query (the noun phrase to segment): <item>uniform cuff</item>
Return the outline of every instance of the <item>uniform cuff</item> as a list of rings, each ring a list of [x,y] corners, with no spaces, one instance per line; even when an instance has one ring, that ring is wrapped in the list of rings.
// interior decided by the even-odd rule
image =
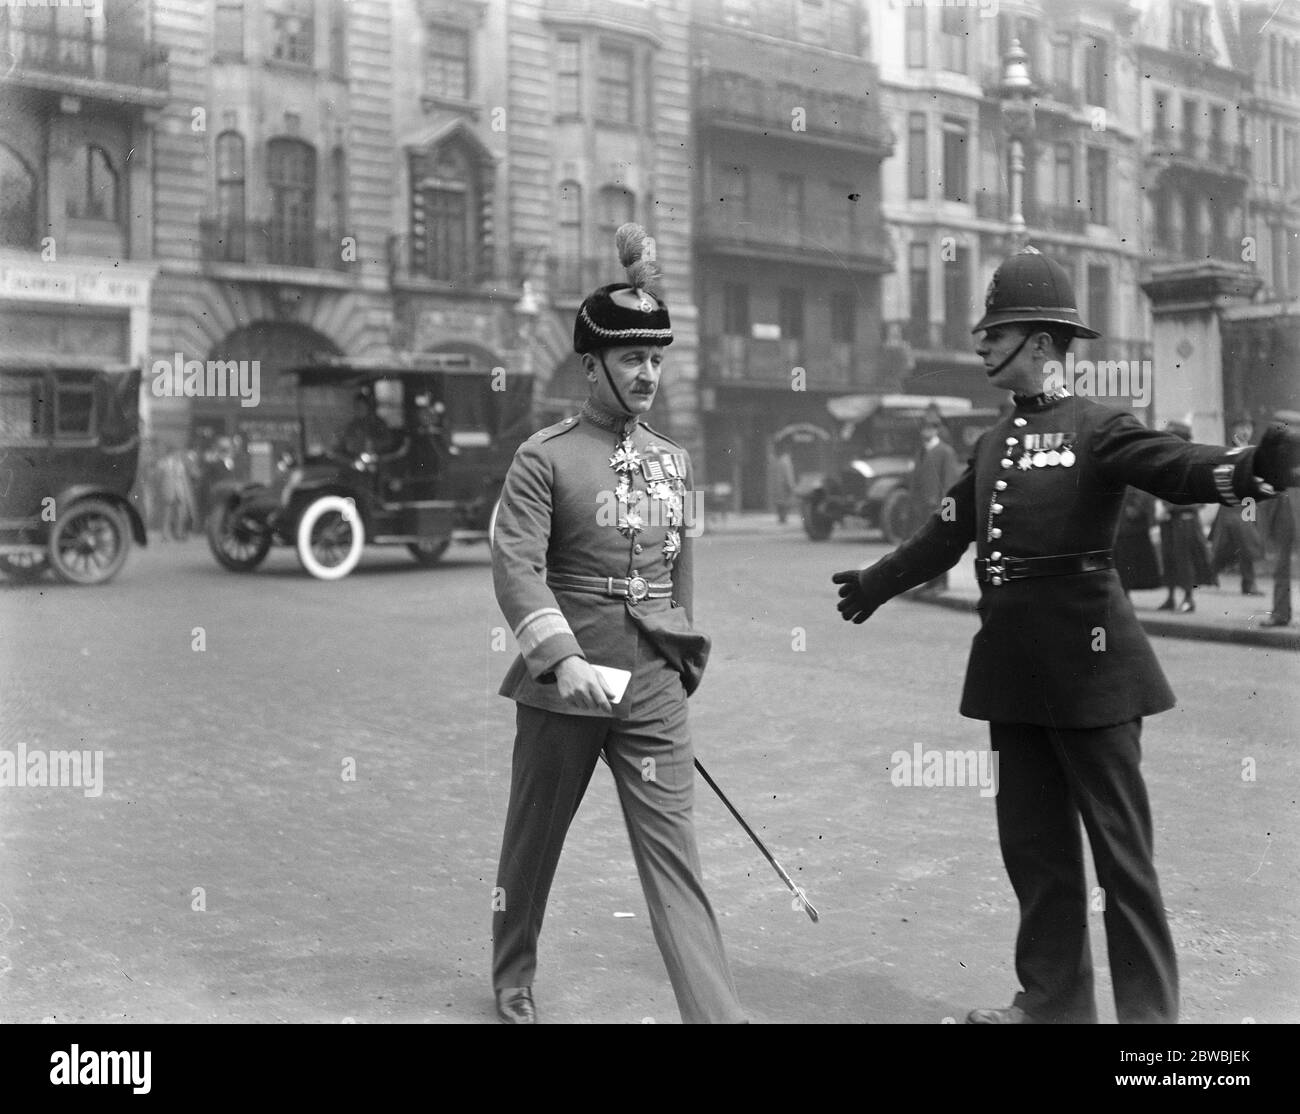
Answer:
[[[582,651],[564,615],[556,608],[544,608],[529,614],[515,627],[514,634],[529,671],[534,679],[540,680],[543,675],[550,673],[562,658],[575,655],[584,656]]]

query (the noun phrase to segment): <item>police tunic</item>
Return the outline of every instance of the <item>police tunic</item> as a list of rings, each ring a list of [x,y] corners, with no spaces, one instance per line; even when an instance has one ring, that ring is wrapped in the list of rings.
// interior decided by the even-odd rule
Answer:
[[[975,719],[1073,729],[1093,728],[1121,723],[1172,708],[1174,697],[1114,569],[1017,579],[1004,575],[1010,559],[1097,553],[1113,546],[1126,484],[1173,503],[1235,502],[1257,491],[1251,468],[1254,448],[1229,449],[1188,443],[1173,435],[1146,429],[1130,412],[1067,395],[1023,400],[977,443],[972,460],[935,513],[909,541],[861,574],[862,590],[873,607],[953,566],[973,540],[986,573],[977,607],[982,624],[972,644],[961,705],[962,714]]]

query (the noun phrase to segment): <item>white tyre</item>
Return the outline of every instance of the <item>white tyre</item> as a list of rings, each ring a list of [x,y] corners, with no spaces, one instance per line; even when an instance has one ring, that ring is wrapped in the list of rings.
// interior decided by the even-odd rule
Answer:
[[[314,577],[323,580],[336,580],[347,576],[359,562],[365,544],[364,527],[354,501],[341,496],[331,495],[319,498],[307,507],[298,524],[296,540],[297,555],[304,569]]]

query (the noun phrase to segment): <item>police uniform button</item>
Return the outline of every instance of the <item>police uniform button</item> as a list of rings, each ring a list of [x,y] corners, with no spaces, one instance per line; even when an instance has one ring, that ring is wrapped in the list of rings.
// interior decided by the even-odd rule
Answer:
[[[1014,437],[1008,437],[1005,442],[1007,446],[1014,446],[1018,444],[1018,439]]]
[[[1002,577],[995,575],[990,578],[990,583],[994,586],[1001,586],[1002,582]]]
[[[1000,463],[1002,468],[1009,468],[1013,467],[1013,461],[1009,458],[1003,458]]]
[[[1002,557],[1001,551],[995,551],[990,554],[990,560],[995,562],[1000,560]]]
[[[991,507],[992,513],[997,514],[1002,513],[1003,509],[1003,505],[997,503],[993,503]]]
[[[991,534],[994,539],[1000,539],[1002,535],[1002,531],[1001,528],[993,528]]]
[[[995,484],[995,489],[998,491],[1002,491],[1006,489],[1008,485],[1005,480],[998,480]]]
[[[642,544],[636,543],[634,546],[634,553],[638,554],[642,552],[643,548]]]
[[[1021,417],[1014,418],[1014,425],[1018,427],[1023,427],[1027,424],[1027,420]]]

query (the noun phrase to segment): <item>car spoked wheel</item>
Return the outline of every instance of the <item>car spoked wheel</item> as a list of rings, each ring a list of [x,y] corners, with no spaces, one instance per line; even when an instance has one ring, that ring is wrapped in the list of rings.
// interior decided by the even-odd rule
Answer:
[[[210,549],[217,561],[230,571],[243,572],[254,570],[265,558],[271,547],[272,541],[269,531],[257,520],[242,512],[237,503],[215,507],[206,521],[206,534]]]
[[[450,545],[450,539],[444,539],[440,541],[430,541],[408,544],[407,548],[419,564],[424,567],[432,567],[438,564]]]
[[[23,584],[32,583],[40,579],[49,568],[48,558],[46,554],[29,552],[0,555],[0,572],[16,583]]]
[[[70,584],[87,585],[102,583],[112,578],[124,564],[129,547],[129,529],[125,516],[117,507],[103,500],[89,499],[75,504],[59,516],[51,532],[48,547],[50,562],[59,578]]]
[[[350,573],[359,562],[365,542],[364,527],[354,501],[340,496],[322,496],[308,506],[298,523],[296,547],[301,564],[314,577],[325,580],[341,579]]]

